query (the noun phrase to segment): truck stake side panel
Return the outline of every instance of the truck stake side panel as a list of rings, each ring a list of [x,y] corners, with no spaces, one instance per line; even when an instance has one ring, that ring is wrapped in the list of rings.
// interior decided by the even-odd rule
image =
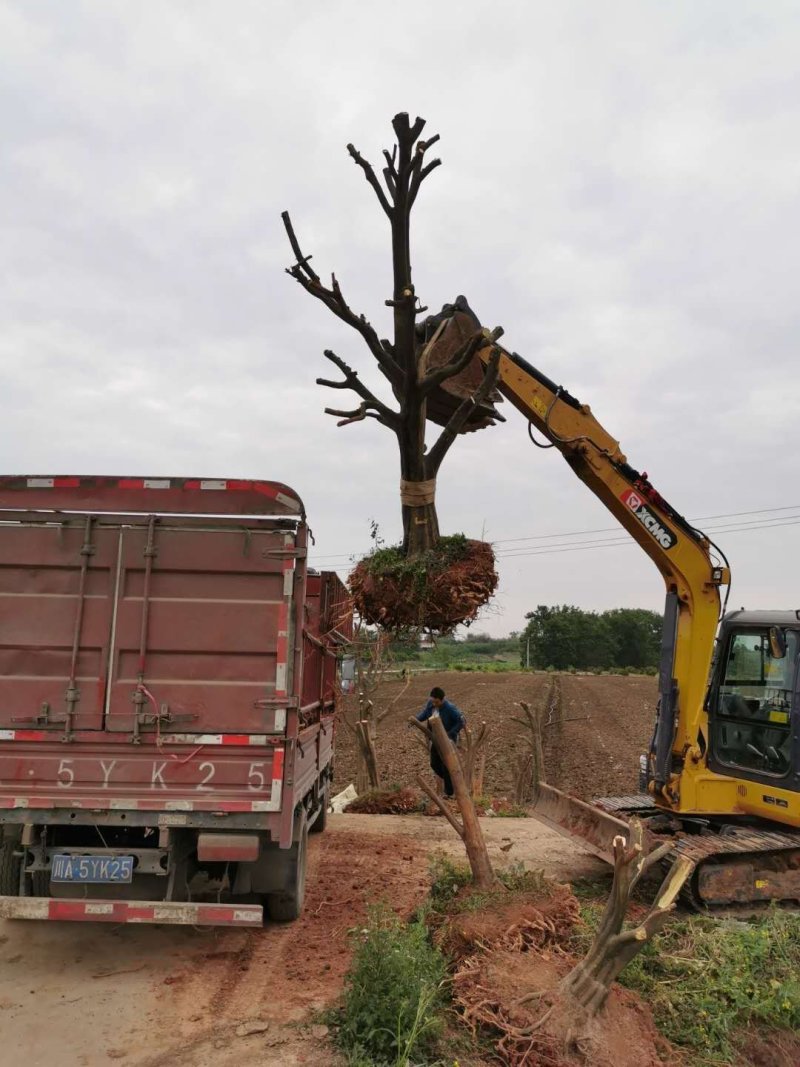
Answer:
[[[306,573],[307,528],[301,499],[282,483],[205,479],[0,476],[0,824],[5,857],[0,869],[0,916],[125,922],[259,923],[264,906],[279,919],[293,918],[302,906],[306,834],[325,804],[332,772],[334,722],[339,656],[352,631],[347,593],[334,573]],[[96,884],[122,870],[126,884]],[[104,856],[130,858],[108,864]]]

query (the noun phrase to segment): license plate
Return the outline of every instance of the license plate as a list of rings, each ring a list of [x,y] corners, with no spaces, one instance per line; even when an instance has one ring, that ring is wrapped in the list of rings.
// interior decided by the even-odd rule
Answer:
[[[132,883],[134,856],[83,856],[58,854],[53,856],[51,864],[51,881],[56,882],[89,883],[97,884],[104,883]]]

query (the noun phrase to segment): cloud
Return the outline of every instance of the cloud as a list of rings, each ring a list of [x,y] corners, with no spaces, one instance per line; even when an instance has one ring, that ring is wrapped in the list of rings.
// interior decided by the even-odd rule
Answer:
[[[444,159],[419,198],[412,232],[416,288],[433,308],[464,291],[487,323],[504,325],[508,343],[582,398],[679,509],[692,516],[792,505],[800,394],[798,370],[800,236],[797,209],[800,15],[790,3],[557,4],[410,1],[401,11],[386,2],[217,3],[180,0],[164,5],[0,1],[2,224],[0,366],[3,465],[10,471],[123,471],[271,476],[294,485],[307,502],[320,560],[341,561],[368,546],[368,518],[377,517],[389,541],[398,536],[397,461],[391,436],[374,424],[337,429],[321,410],[329,400],[313,379],[328,372],[321,349],[332,346],[378,389],[385,389],[359,339],[301,292],[282,271],[289,258],[279,212],[287,207],[321,274],[335,269],[352,305],[388,333],[390,281],[387,225],[344,147],[351,140],[375,160],[388,140],[390,115],[401,108],[426,115]],[[557,456],[530,448],[524,423],[510,412],[508,425],[463,439],[445,462],[440,479],[441,527],[506,541],[614,525]],[[497,632],[519,627],[524,612],[539,602],[659,606],[660,577],[633,546],[501,557],[501,614],[486,623]],[[792,557],[793,527],[728,533],[739,595],[752,605],[800,603],[786,560]]]

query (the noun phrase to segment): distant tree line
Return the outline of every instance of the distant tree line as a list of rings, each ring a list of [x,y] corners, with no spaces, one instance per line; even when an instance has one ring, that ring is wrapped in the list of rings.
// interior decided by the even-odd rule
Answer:
[[[421,647],[418,641],[394,641],[390,647],[392,656],[398,666],[412,665],[435,667],[443,669],[457,668],[461,664],[478,664],[499,661],[507,661],[509,666],[515,666],[519,647],[519,632],[513,632],[504,638],[494,638],[485,633],[469,632],[462,640],[451,637],[438,637],[430,647]]]
[[[659,660],[662,624],[662,614],[642,609],[613,609],[598,614],[568,605],[553,606],[539,605],[535,610],[526,614],[527,626],[520,636],[521,665],[541,668],[570,669],[656,668]]]

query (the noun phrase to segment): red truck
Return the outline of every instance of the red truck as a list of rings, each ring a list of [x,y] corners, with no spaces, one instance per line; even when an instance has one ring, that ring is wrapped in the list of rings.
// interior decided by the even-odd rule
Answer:
[[[17,918],[258,926],[265,912],[275,921],[296,919],[303,904],[307,835],[324,829],[332,770],[337,664],[352,630],[346,591],[335,574],[307,570],[308,530],[302,501],[291,488],[276,482],[208,479],[81,477],[0,477],[0,917]]]

